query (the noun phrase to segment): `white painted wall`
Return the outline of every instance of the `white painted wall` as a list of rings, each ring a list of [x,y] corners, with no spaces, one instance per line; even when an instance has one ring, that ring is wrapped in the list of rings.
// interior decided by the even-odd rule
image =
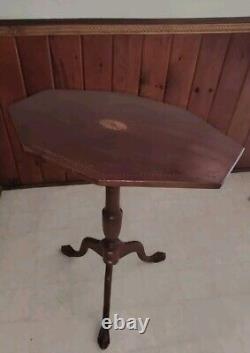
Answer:
[[[250,16],[250,0],[208,0],[204,1],[200,0],[98,0],[6,0],[0,0],[0,19],[17,19],[56,18],[192,18],[223,17],[245,17]]]

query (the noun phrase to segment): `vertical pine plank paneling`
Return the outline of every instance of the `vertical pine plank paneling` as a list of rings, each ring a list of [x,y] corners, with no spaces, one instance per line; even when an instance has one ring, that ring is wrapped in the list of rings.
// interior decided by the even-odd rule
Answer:
[[[48,89],[54,88],[54,83],[51,66],[51,62],[49,49],[48,42],[48,38],[44,36],[32,37],[25,36],[23,37],[18,37],[17,42],[25,84],[28,94],[30,95],[43,90]],[[61,168],[51,163],[47,162],[42,162],[42,171],[46,182],[61,182],[65,181],[65,171]]]
[[[166,79],[168,67],[170,50],[171,46],[171,41],[172,37],[167,35],[152,35],[144,37],[143,45],[142,62],[140,84],[140,96],[148,97],[153,99],[162,101],[164,97]]]
[[[20,180],[23,185],[39,184],[43,181],[40,167],[38,161],[30,155],[24,153],[8,112],[8,107],[10,103],[25,98],[26,94],[22,75],[20,65],[15,39],[12,37],[0,37],[0,80],[0,102],[3,109],[3,113],[6,126],[13,150],[17,164]]]
[[[225,133],[227,132],[241,90],[248,68],[250,60],[250,34],[233,34],[230,45],[224,65],[222,74],[216,93],[215,98],[208,116],[208,122],[218,129]]]
[[[58,89],[83,89],[83,75],[81,37],[79,36],[51,36],[49,40],[51,52],[52,64],[55,87]],[[82,181],[83,177],[79,174],[75,172],[71,171],[66,171],[66,181]]]
[[[75,36],[52,36],[49,38],[51,51],[52,64],[54,76],[55,88],[62,89],[83,89],[82,57],[81,48],[81,40],[80,36]]]
[[[112,36],[106,35],[98,36],[100,35],[87,35],[83,37],[83,46],[84,58],[83,58],[85,78],[85,90],[99,90],[110,91],[112,88]]]
[[[142,36],[138,35],[118,35],[114,36],[113,51],[113,91],[132,93],[130,94],[138,94],[139,86],[140,71],[142,51]]]
[[[172,49],[169,64],[166,87],[165,101],[171,104],[179,106],[186,108],[189,100],[189,97],[198,56],[201,42],[201,35],[188,35],[175,35],[173,39]]]
[[[250,70],[249,70],[240,96],[231,122],[228,131],[228,135],[241,144],[244,145],[246,141],[250,127]]]
[[[47,37],[42,36],[36,37],[31,37],[25,36],[23,37],[17,37],[16,39],[20,58],[23,75],[25,83],[26,90],[28,95],[31,95],[40,91],[53,88],[53,80],[51,70]]]
[[[188,105],[188,109],[202,118],[207,119],[212,101],[215,93],[225,57],[229,42],[230,38],[230,35],[224,34],[205,34],[203,36],[202,43],[198,60],[189,103]]]
[[[14,157],[8,136],[6,128],[2,111],[0,110],[0,186],[11,186],[18,185],[18,174]]]

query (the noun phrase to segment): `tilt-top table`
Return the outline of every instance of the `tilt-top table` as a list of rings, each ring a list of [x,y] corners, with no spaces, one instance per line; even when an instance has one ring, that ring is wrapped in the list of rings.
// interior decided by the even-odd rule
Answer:
[[[79,257],[84,255],[89,248],[93,250],[102,257],[106,265],[104,292],[103,318],[109,317],[112,274],[113,265],[121,258],[135,251],[142,261],[157,263],[165,259],[165,252],[157,252],[150,256],[146,255],[142,243],[136,241],[124,242],[119,240],[122,218],[122,212],[119,202],[120,186],[142,186],[198,188],[220,188],[224,179],[234,166],[243,151],[242,147],[192,114],[179,108],[130,95],[115,93],[93,91],[49,90],[34,95],[11,106],[10,111],[24,150],[64,167],[81,173],[89,182],[106,187],[106,204],[102,212],[104,239],[100,240],[88,237],[83,239],[79,250],[75,250],[69,245],[61,246],[63,254],[70,257]],[[99,346],[104,349],[109,345],[109,331],[101,327],[98,338]]]

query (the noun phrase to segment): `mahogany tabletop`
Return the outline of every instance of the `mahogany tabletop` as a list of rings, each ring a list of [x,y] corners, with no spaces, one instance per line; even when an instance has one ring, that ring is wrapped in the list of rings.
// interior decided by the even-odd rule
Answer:
[[[82,174],[90,182],[105,186],[143,186],[209,188],[219,188],[222,184],[224,179],[231,170],[243,151],[242,147],[191,113],[182,109],[148,99],[130,95],[117,93],[94,91],[60,90],[47,90],[34,95],[10,106],[10,113],[25,151],[29,152],[67,168]]]

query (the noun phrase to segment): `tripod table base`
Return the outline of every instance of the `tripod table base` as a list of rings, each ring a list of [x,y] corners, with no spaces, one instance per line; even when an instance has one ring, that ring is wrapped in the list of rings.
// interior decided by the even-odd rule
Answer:
[[[141,242],[135,241],[124,242],[119,239],[118,238],[120,232],[122,219],[122,211],[119,205],[119,194],[120,190],[119,187],[106,187],[106,205],[102,212],[103,218],[103,229],[105,236],[105,238],[101,240],[89,237],[83,239],[79,250],[75,250],[69,245],[64,245],[60,248],[63,254],[69,257],[80,257],[85,255],[89,248],[91,249],[101,256],[106,265],[104,288],[104,297],[103,314],[102,318],[108,318],[110,313],[110,305],[111,289],[113,265],[117,264],[119,259],[131,253],[136,253],[142,261],[156,263],[164,261],[166,256],[164,252],[156,252],[150,256],[146,255],[144,248]],[[98,343],[101,349],[107,348],[110,342],[109,330],[101,327],[98,337]]]

